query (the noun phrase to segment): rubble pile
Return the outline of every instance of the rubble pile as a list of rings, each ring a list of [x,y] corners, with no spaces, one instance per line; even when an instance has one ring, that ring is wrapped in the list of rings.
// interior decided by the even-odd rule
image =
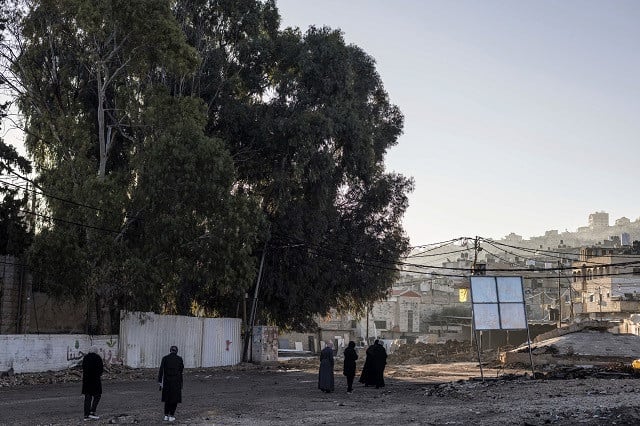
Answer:
[[[478,358],[477,350],[468,341],[464,342],[450,340],[443,343],[432,344],[420,343],[401,345],[393,354],[389,355],[387,362],[393,364],[427,364],[457,362],[476,362]],[[492,361],[497,359],[498,352],[486,350],[482,352],[482,361]]]
[[[496,384],[492,381],[483,382],[458,380],[458,382],[442,383],[430,388],[425,388],[425,396],[432,396],[463,399],[472,397],[476,389],[481,388],[485,388]]]
[[[583,379],[591,377],[598,378],[625,379],[623,378],[640,378],[640,372],[632,368],[629,364],[621,363],[613,363],[606,365],[596,365],[583,367],[581,366],[544,366],[548,370],[541,373],[540,378],[548,380],[558,380]]]
[[[82,379],[82,370],[80,365],[66,370],[31,373],[13,374],[12,371],[4,373],[0,378],[0,387],[5,387],[25,385],[50,384],[57,383],[80,382]],[[112,365],[106,368],[102,377],[105,380],[130,380],[148,378],[152,378],[158,373],[154,370],[142,369],[134,369],[118,365]]]
[[[57,371],[50,371],[35,373],[26,373],[14,374],[12,370],[8,372],[3,372],[0,376],[0,388],[5,387],[28,385],[80,382],[82,381],[82,370],[81,366],[76,366],[65,370]],[[102,379],[107,380],[127,381],[142,380],[152,381],[157,378],[158,370],[153,368],[149,369],[140,369],[132,368],[121,365],[110,365],[105,367]],[[242,363],[234,366],[230,366],[207,368],[189,369],[189,374],[200,375],[204,375],[211,374],[211,370],[223,371],[269,370],[270,366],[246,363]]]

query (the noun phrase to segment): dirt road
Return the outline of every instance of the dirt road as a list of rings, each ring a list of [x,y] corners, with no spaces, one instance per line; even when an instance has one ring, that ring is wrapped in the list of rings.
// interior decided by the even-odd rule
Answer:
[[[346,394],[345,379],[336,371],[336,392],[324,395],[318,388],[315,361],[282,364],[272,367],[245,365],[229,368],[190,370],[185,373],[184,402],[178,407],[176,424],[205,425],[312,425],[331,424],[354,425],[536,425],[550,424],[623,425],[640,425],[640,378],[606,378],[588,377],[583,379],[547,380],[525,378],[517,371],[485,369],[485,382],[468,378],[480,376],[477,366],[471,363],[390,366],[385,388],[379,389],[356,386],[354,394]],[[82,419],[82,400],[79,381],[64,383],[8,386],[0,388],[0,425],[63,425],[86,424]],[[154,370],[137,370],[123,373],[103,381],[104,393],[98,409],[101,419],[90,424],[162,424],[162,407]],[[499,381],[494,377],[507,373]]]

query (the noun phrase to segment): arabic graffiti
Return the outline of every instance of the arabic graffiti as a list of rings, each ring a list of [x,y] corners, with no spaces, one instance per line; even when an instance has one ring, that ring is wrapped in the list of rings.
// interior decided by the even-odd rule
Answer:
[[[79,360],[83,358],[85,354],[84,353],[83,351],[75,351],[68,346],[67,347],[67,353],[66,357],[67,361]]]
[[[97,347],[97,353],[103,358],[103,362],[108,365],[115,365],[113,364],[123,365],[123,360],[119,356],[116,348],[112,348],[118,343],[111,338],[108,342],[102,342],[108,347]],[[72,346],[67,346],[66,357],[66,361],[79,361],[88,353],[85,348],[85,351],[79,350],[80,344],[77,339]]]

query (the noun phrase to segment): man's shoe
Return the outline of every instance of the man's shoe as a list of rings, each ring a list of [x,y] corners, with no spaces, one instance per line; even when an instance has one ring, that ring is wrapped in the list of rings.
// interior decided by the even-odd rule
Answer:
[[[169,420],[169,416],[167,415],[165,415],[163,419],[164,421],[168,421]]]
[[[175,417],[171,416],[169,416],[168,420],[169,422],[173,422],[177,419]]]
[[[100,418],[100,417],[94,414],[90,414],[89,417],[91,419],[96,420]]]
[[[88,416],[85,416],[83,420],[85,421],[89,421],[92,419]]]

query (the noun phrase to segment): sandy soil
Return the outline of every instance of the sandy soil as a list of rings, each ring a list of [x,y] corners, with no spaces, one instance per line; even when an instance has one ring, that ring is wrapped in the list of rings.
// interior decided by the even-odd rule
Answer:
[[[479,380],[480,372],[476,362],[462,362],[443,364],[400,364],[388,366],[385,388],[378,389],[357,385],[353,394],[346,394],[346,381],[340,373],[341,363],[336,364],[336,391],[328,395],[317,390],[317,361],[313,359],[283,362],[270,366],[241,365],[231,368],[188,370],[185,375],[184,402],[178,407],[176,424],[205,425],[312,425],[331,424],[354,425],[539,425],[547,424],[568,425],[640,425],[640,379],[635,375],[609,369],[566,368],[560,372],[548,371],[535,380],[523,369],[484,368],[485,381]],[[79,376],[75,371],[63,373],[49,373],[4,379],[0,388],[0,425],[66,425],[83,424]],[[103,383],[104,393],[98,411],[101,419],[91,424],[162,424],[162,408],[154,370],[121,370],[108,373]]]

